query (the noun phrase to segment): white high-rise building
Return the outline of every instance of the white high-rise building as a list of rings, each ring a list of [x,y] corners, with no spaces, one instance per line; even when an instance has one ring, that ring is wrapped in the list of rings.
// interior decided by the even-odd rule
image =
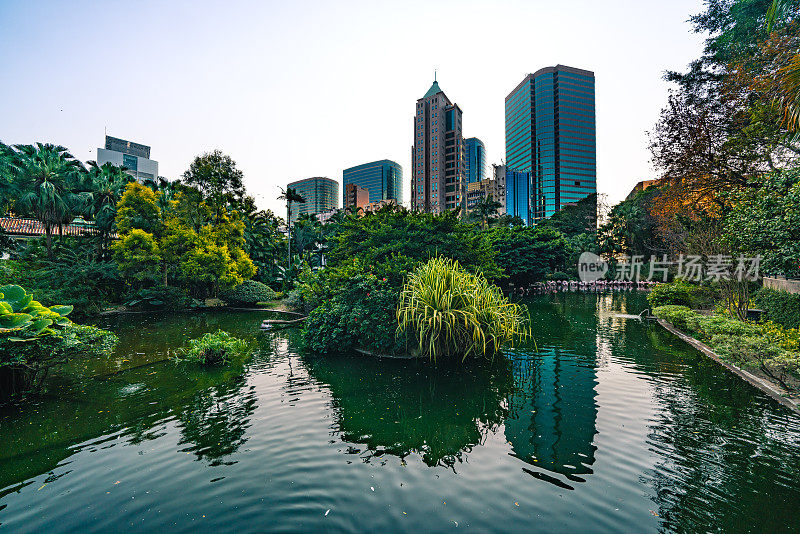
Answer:
[[[108,163],[125,168],[129,174],[141,182],[148,180],[155,180],[159,177],[158,170],[158,162],[150,159],[150,147],[140,144],[106,135],[105,140],[105,148],[97,148],[97,163],[101,165]]]

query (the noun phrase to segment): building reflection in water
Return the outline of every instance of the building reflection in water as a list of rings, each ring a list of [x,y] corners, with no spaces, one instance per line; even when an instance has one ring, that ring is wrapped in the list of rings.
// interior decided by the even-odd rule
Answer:
[[[585,481],[585,475],[591,474],[596,452],[595,442],[597,413],[596,396],[599,336],[594,332],[599,318],[592,314],[571,317],[566,322],[557,301],[537,306],[536,312],[543,328],[534,325],[539,350],[523,349],[510,354],[516,389],[508,398],[509,416],[505,423],[505,435],[515,456],[531,466],[522,469],[528,474],[567,489],[575,489],[572,483]],[[580,347],[581,353],[562,349],[566,346]],[[544,325],[555,325],[551,329]]]

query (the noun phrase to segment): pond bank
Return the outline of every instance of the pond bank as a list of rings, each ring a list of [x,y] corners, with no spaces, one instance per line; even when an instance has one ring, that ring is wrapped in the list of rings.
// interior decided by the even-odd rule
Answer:
[[[722,358],[709,347],[703,343],[679,330],[669,322],[663,319],[657,319],[658,323],[667,330],[698,350],[734,374],[738,376],[770,397],[784,406],[797,413],[800,413],[800,397],[791,393],[773,381],[766,377],[758,376],[731,363]]]

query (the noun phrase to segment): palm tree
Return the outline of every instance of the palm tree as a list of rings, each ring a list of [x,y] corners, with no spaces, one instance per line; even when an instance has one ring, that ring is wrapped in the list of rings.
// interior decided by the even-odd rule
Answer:
[[[65,147],[51,144],[36,143],[32,145],[14,145],[15,153],[10,165],[12,178],[15,182],[20,195],[16,204],[22,212],[28,212],[44,225],[48,257],[52,258],[52,231],[54,227],[70,222],[74,216],[78,201],[74,188],[85,169],[82,164],[69,153]]]
[[[477,213],[480,216],[482,224],[482,228],[485,229],[489,218],[496,216],[498,209],[503,206],[500,202],[493,200],[491,193],[490,195],[481,197],[475,205],[473,211]]]
[[[0,215],[4,215],[11,207],[13,198],[16,198],[14,186],[14,182],[12,179],[11,166],[15,153],[13,148],[0,142]]]
[[[107,249],[108,240],[113,230],[116,214],[116,207],[124,192],[125,188],[133,179],[124,168],[115,166],[110,163],[106,163],[101,166],[94,161],[88,161],[89,171],[86,176],[87,183],[85,189],[88,196],[88,204],[86,210],[86,215],[93,220],[100,236],[100,253],[101,257]]]
[[[281,187],[282,194],[277,198],[281,199],[285,199],[287,204],[287,225],[288,247],[288,259],[287,268],[291,269],[291,206],[293,202],[301,203],[305,203],[306,199],[299,194],[295,189],[291,188],[284,190]]]

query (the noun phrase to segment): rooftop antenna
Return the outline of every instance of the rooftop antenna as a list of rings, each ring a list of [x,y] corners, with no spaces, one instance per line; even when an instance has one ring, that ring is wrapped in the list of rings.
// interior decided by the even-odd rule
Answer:
[[[434,69],[434,80],[436,83],[437,79],[437,71],[438,70]]]

